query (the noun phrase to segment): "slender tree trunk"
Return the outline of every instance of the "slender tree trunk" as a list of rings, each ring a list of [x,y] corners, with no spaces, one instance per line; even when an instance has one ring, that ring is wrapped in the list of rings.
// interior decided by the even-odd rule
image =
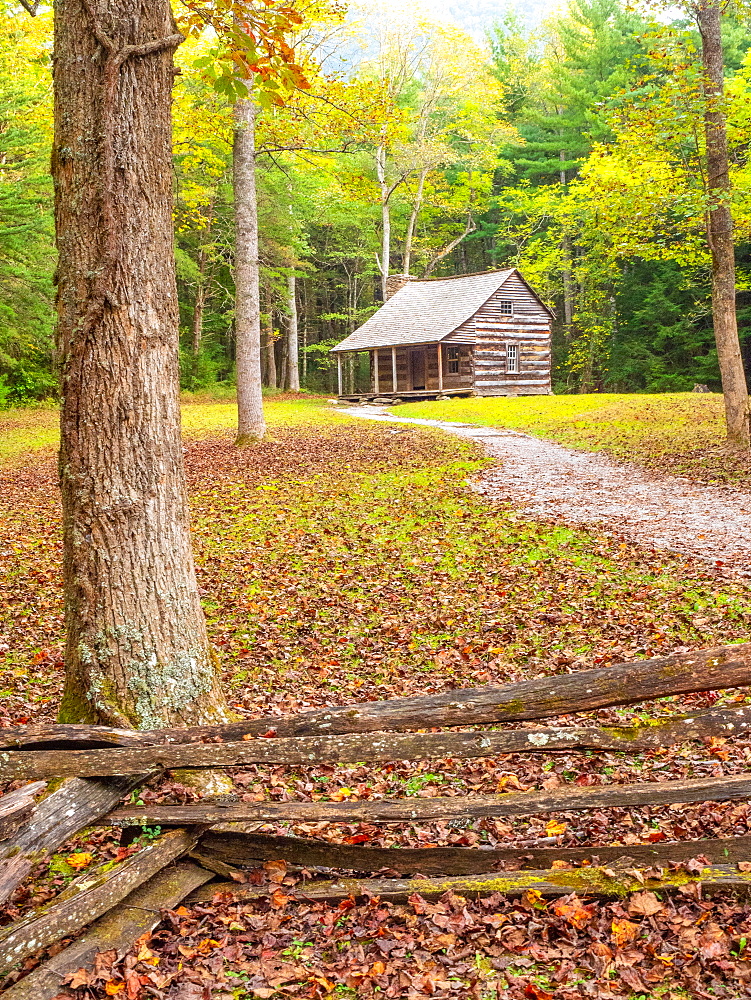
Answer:
[[[291,272],[288,277],[289,309],[288,334],[288,348],[287,352],[288,364],[288,388],[294,392],[300,392],[298,332],[298,319],[296,289],[296,276]]]
[[[265,325],[266,329],[265,336],[265,356],[266,384],[271,388],[277,388],[277,375],[275,349],[275,342],[273,326],[273,300],[271,287],[269,283],[265,283]]]
[[[307,353],[308,339],[309,306],[308,289],[308,284],[305,280],[302,287],[303,289],[303,312],[302,335],[302,344],[303,348],[302,355],[302,370],[301,377],[302,385],[307,388],[307,377],[308,357]]]
[[[199,276],[194,303],[191,344],[194,363],[200,352],[202,344],[203,319],[206,300],[206,266],[207,262],[206,243],[203,242],[199,251],[197,263]],[[215,198],[211,198],[208,217],[206,222],[204,240],[208,240],[212,234]],[[194,365],[194,378],[195,376],[195,363]]]
[[[191,345],[194,358],[200,354],[202,343],[203,318],[205,302],[205,288],[203,280],[202,259],[202,255],[199,255],[199,267],[201,274],[194,302],[194,308],[192,328],[192,338]]]
[[[424,192],[424,186],[428,171],[427,167],[420,172],[416,194],[412,209],[408,223],[404,246],[404,251],[402,273],[404,275],[410,275],[412,246],[416,224],[422,204]]]
[[[261,371],[259,266],[256,182],[255,133],[256,106],[251,99],[239,99],[235,105],[233,173],[236,244],[235,252],[236,320],[236,353],[238,428],[236,444],[240,447],[259,441],[264,437],[266,428],[263,410]]]
[[[52,162],[58,251],[57,343],[62,366],[60,475],[63,507],[63,566],[67,630],[65,686],[60,717],[65,722],[84,721],[145,728],[198,723],[227,717],[200,604],[192,555],[180,432],[178,357],[178,313],[172,237],[171,144],[172,53],[180,42],[167,0],[55,0],[55,131]]]
[[[389,202],[390,194],[386,180],[386,146],[380,145],[376,153],[376,171],[381,193],[382,229],[382,250],[379,264],[381,273],[383,302],[388,299],[388,278],[390,271],[390,254],[391,232],[390,206]]]
[[[278,348],[279,352],[279,387],[285,389],[289,389],[288,374],[288,337],[284,337],[279,340]]]
[[[274,389],[278,387],[278,381],[276,360],[275,341],[274,337],[270,334],[267,341],[267,372],[268,384],[270,388]]]
[[[729,202],[730,192],[726,121],[722,105],[724,90],[724,68],[719,0],[700,0],[697,9],[697,18],[702,40],[702,55],[705,78],[706,106],[704,116],[707,154],[707,181],[709,205],[707,213],[707,236],[712,258],[712,304],[714,329],[723,390],[728,441],[735,446],[746,449],[751,448],[751,420],[747,387],[737,329],[735,290],[736,286],[732,215]]]

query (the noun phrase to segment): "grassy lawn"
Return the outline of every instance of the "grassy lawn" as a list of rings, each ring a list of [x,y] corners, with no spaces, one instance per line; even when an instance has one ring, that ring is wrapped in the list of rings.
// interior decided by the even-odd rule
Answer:
[[[656,395],[638,394],[603,394],[506,398],[471,398],[400,405],[395,412],[408,416],[461,421],[480,425],[506,427],[557,441],[569,447],[604,452],[618,459],[635,462],[642,466],[712,483],[751,483],[751,457],[729,452],[725,445],[723,401],[720,394],[677,393]]]
[[[186,457],[199,579],[211,637],[222,663],[230,703],[239,716],[276,715],[311,707],[505,681],[747,639],[751,598],[747,583],[717,579],[699,563],[635,549],[588,531],[531,522],[476,495],[466,481],[487,462],[474,444],[429,429],[373,424],[322,408],[323,400],[270,400],[266,411],[273,431],[261,445],[239,451],[232,446],[233,408],[222,402],[189,403],[185,407]],[[600,975],[588,960],[592,947],[611,940],[613,920],[623,921],[625,903],[593,902],[587,926],[567,925],[565,913],[528,895],[520,900],[440,901],[424,911],[420,904],[336,906],[290,901],[277,910],[265,901],[232,908],[228,903],[187,913],[180,939],[198,943],[185,951],[184,972],[199,982],[204,962],[219,977],[214,945],[240,926],[245,934],[233,939],[255,987],[259,949],[300,969],[283,992],[237,990],[237,958],[232,958],[223,996],[405,996],[393,950],[383,973],[378,941],[399,941],[429,971],[436,949],[431,943],[450,916],[456,939],[439,960],[463,997],[550,996],[559,988],[558,966],[548,961],[538,942],[562,943],[571,959],[568,998]],[[18,426],[13,461],[0,470],[0,724],[54,718],[63,674],[59,523],[54,461],[48,445],[36,445],[38,425],[31,416],[25,430]],[[245,801],[260,800],[473,794],[732,773],[748,767],[751,747],[738,742],[729,749],[696,746],[636,754],[575,752],[549,755],[340,766],[248,767],[235,771],[236,794]],[[688,923],[720,924],[736,951],[751,933],[751,906],[733,901],[706,902],[686,896],[653,919],[632,915],[650,948],[637,967],[668,977],[673,997],[710,975],[722,985],[735,982],[736,963],[709,965],[714,953],[680,937]],[[742,802],[560,814],[556,819],[561,846],[640,842],[745,834],[751,829],[751,806]],[[550,816],[459,823],[298,826],[292,831],[340,842],[401,846],[535,843],[549,836]],[[712,703],[714,695],[666,699],[647,710],[658,715]],[[105,833],[71,847],[105,859],[117,852],[117,840]],[[600,982],[609,997],[635,996],[612,965]],[[639,706],[596,713],[607,723],[642,717],[646,709]],[[189,794],[171,781],[142,791],[153,799]],[[175,936],[165,935],[152,945],[169,969]],[[553,403],[558,401],[479,401],[444,406]],[[353,967],[370,970],[356,987]],[[323,979],[325,993],[310,992]]]
[[[52,452],[59,444],[59,413],[56,407],[37,407],[0,411],[0,465],[23,463],[26,456],[34,452]],[[231,435],[236,428],[236,406],[234,401],[227,402],[186,395],[181,408],[184,437],[192,438],[221,434]],[[299,425],[322,424],[334,425],[343,421],[326,404],[326,397],[303,397],[298,400],[285,397],[276,398],[272,396],[265,400],[266,420],[270,428]]]

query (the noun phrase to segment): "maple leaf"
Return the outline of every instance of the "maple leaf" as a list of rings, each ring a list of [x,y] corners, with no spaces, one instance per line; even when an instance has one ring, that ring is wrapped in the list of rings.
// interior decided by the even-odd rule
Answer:
[[[104,985],[105,991],[108,996],[114,996],[125,990],[125,982],[123,981],[109,980]]]
[[[628,905],[628,910],[630,914],[635,915],[650,916],[665,910],[664,904],[660,902],[655,894],[649,891],[641,891],[633,894],[630,899]]]

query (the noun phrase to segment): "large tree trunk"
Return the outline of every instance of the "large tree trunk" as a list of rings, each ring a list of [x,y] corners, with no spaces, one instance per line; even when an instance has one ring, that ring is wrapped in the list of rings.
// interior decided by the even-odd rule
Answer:
[[[180,42],[167,0],[57,0],[55,7],[55,130],[53,160],[58,263],[57,340],[62,367],[60,474],[63,506],[64,574],[67,635],[65,688],[60,719],[145,728],[222,719],[226,714],[197,589],[192,555],[180,433],[178,362],[178,313],[172,237],[171,126],[172,52]]]
[[[289,311],[287,364],[288,378],[287,383],[290,390],[296,392],[300,391],[298,332],[298,320],[296,290],[296,276],[291,272],[288,277]]]
[[[249,98],[236,101],[235,112],[233,173],[236,238],[235,258],[236,314],[236,358],[238,421],[237,446],[243,446],[262,440],[266,429],[263,407],[261,373],[259,263],[256,183],[255,134],[256,105]]]
[[[747,387],[737,329],[735,293],[735,268],[732,215],[729,203],[730,185],[725,112],[722,106],[724,87],[724,68],[719,0],[700,0],[696,10],[702,45],[706,103],[704,115],[707,156],[707,190],[709,205],[707,212],[707,236],[712,258],[712,300],[713,320],[724,398],[728,441],[733,445],[747,449],[751,446],[751,420]]]

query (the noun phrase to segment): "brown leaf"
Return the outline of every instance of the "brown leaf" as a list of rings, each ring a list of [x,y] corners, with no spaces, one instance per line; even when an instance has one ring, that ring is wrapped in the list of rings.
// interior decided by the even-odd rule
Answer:
[[[62,981],[72,989],[77,989],[83,986],[89,986],[91,979],[89,972],[84,968],[80,968],[71,974]]]
[[[655,894],[649,891],[641,891],[633,894],[630,899],[628,905],[628,912],[632,915],[650,916],[665,910],[664,904],[660,902]]]

